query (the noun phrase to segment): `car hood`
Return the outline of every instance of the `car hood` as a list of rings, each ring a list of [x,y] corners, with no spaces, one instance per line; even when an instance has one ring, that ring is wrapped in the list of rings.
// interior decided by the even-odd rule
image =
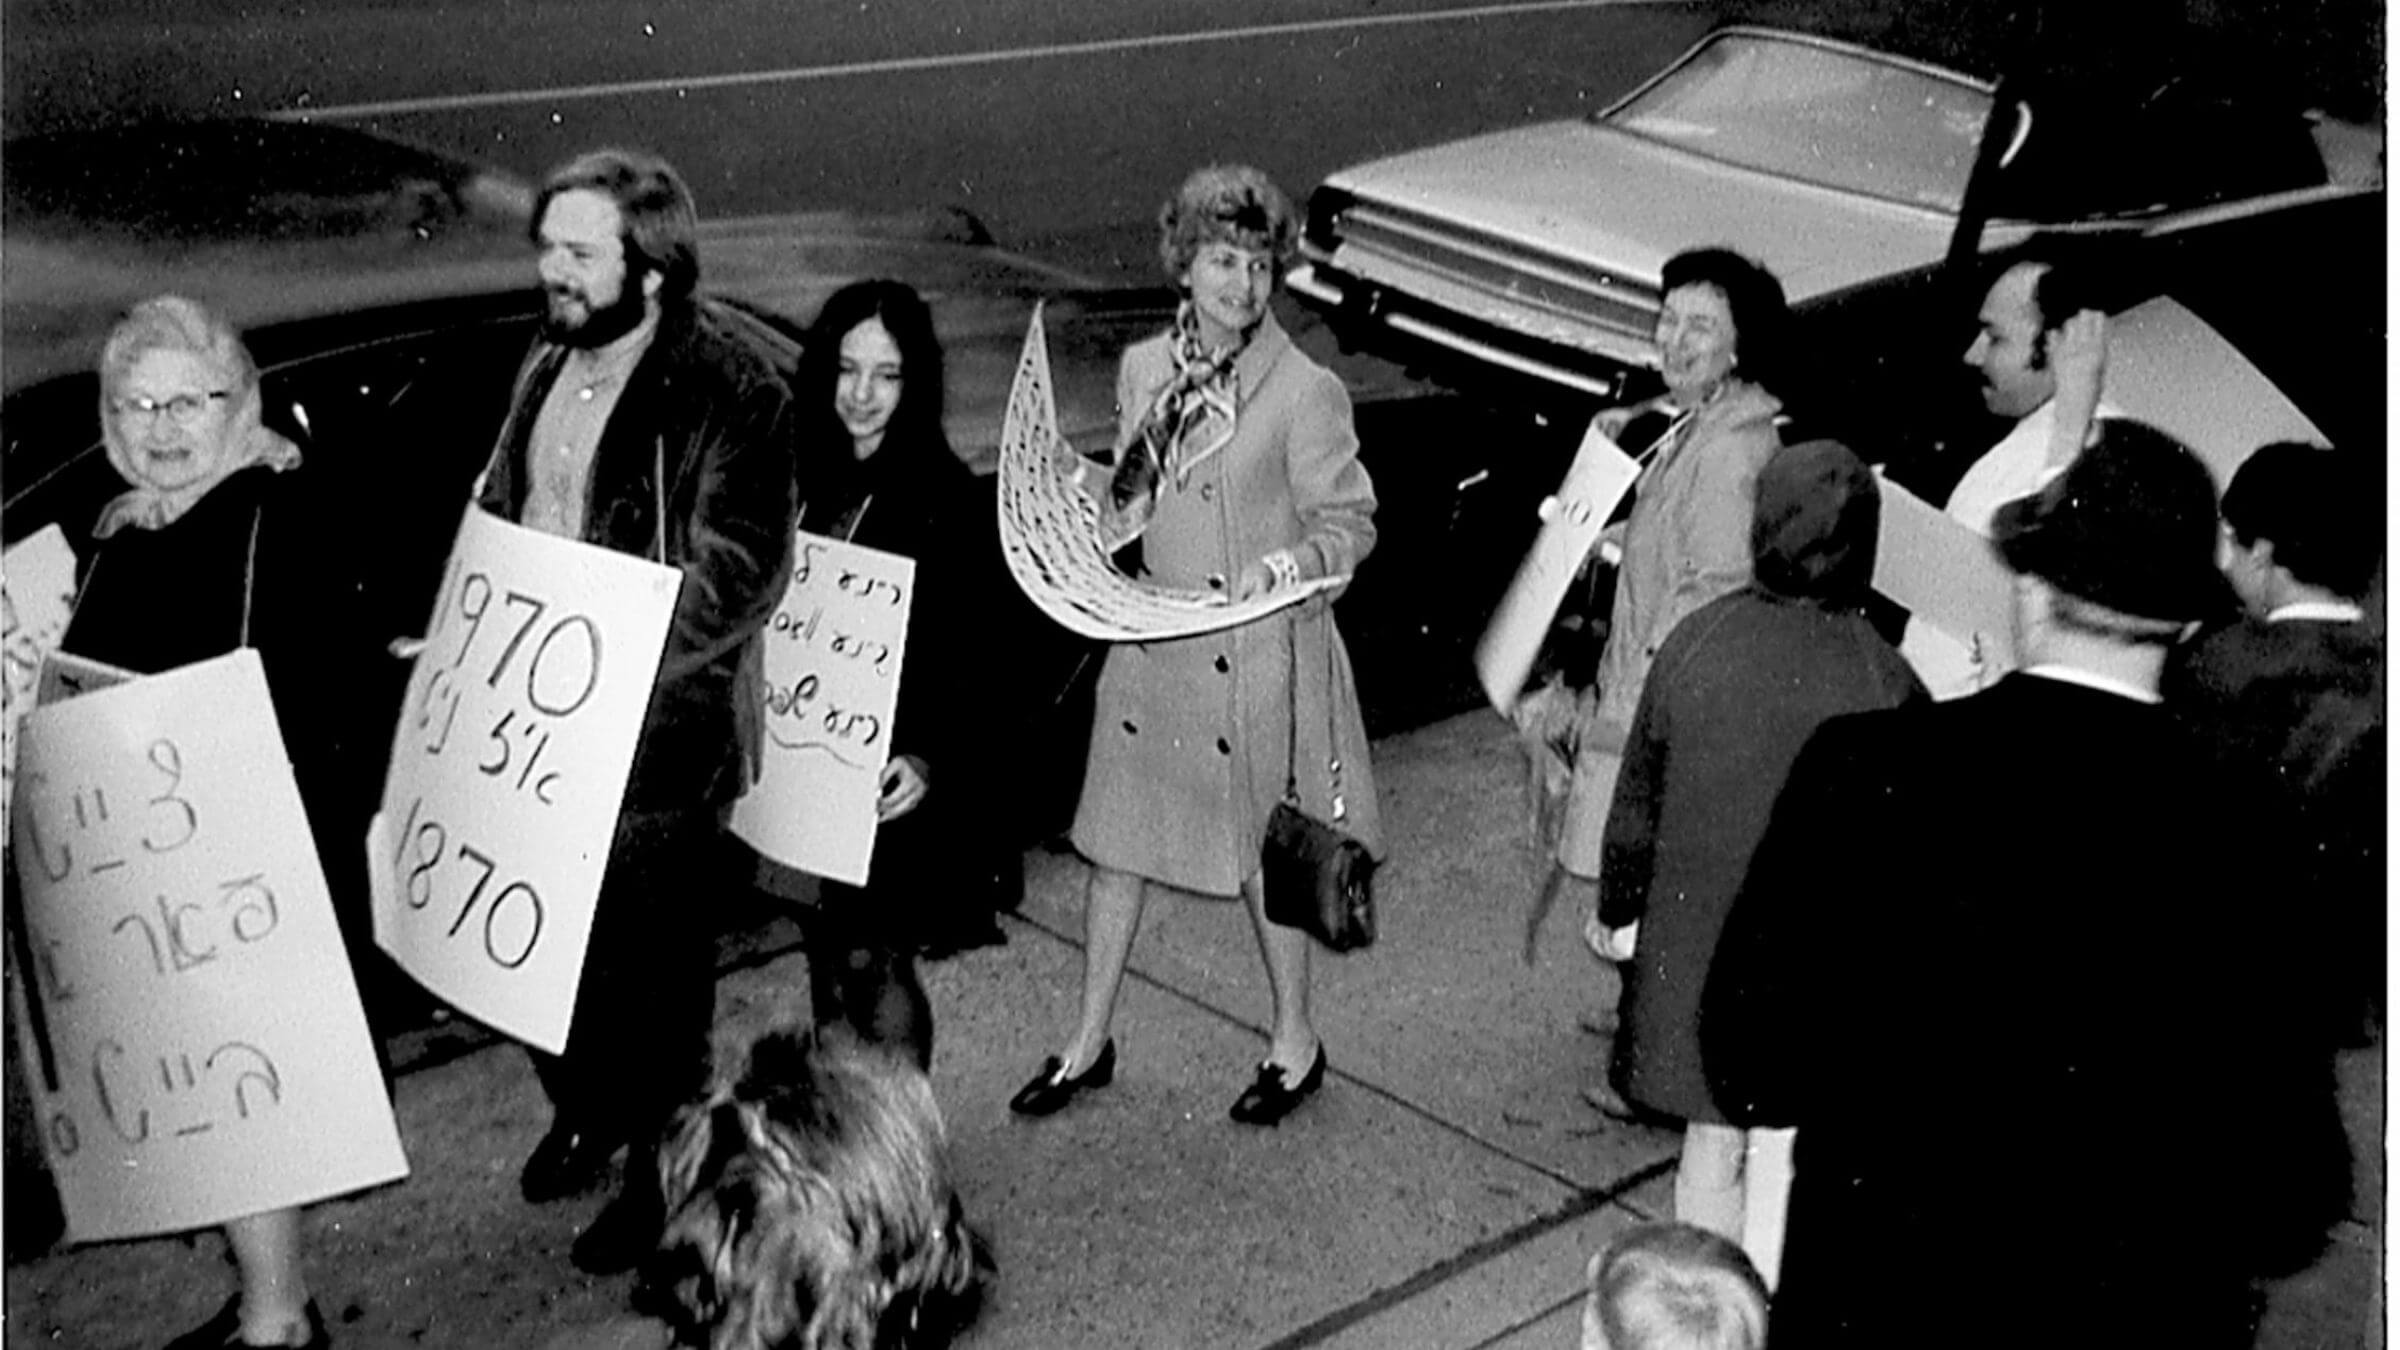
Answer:
[[[1328,187],[1524,246],[1600,264],[1654,283],[1666,259],[1687,248],[1720,243],[1755,257],[1776,273],[1794,304],[1942,258],[1955,221],[1952,216],[1729,166],[1594,122],[1573,120],[1540,124],[1438,145],[1343,170],[1327,179]]]

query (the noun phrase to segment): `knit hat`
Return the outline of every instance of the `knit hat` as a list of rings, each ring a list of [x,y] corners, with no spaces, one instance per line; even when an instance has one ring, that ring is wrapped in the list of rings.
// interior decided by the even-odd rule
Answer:
[[[2215,486],[2202,462],[2178,440],[2149,424],[2123,419],[2105,419],[2096,424],[2097,437],[2068,467],[2035,494],[2002,504],[1992,519],[1992,541],[2004,562],[2015,572],[2041,577],[2066,593],[2125,615],[2174,623],[2205,618],[2221,606],[2224,588],[2215,564],[2217,525]]]
[[[1872,578],[1880,515],[1880,492],[1873,473],[1850,449],[1832,440],[1816,440],[1779,449],[1763,467],[1756,482],[1751,539],[1754,581],[1762,588],[1783,596],[1843,606],[1862,600]]]

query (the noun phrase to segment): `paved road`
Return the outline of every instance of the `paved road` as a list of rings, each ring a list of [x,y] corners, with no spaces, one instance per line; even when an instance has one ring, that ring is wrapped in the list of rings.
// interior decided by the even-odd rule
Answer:
[[[1033,0],[798,5],[779,0],[492,5],[448,0],[265,7],[229,0],[140,7],[143,17],[95,21],[92,4],[12,3],[0,63],[12,135],[157,115],[260,113],[342,119],[534,174],[570,152],[612,140],[649,144],[687,171],[709,215],[836,207],[877,213],[951,204],[975,210],[1004,241],[1082,268],[1150,280],[1149,215],[1177,176],[1194,164],[1234,156],[1258,162],[1298,194],[1338,165],[1425,141],[1604,105],[1708,28],[1711,7],[1624,0],[1443,4],[1436,0],[1250,0],[1200,7],[1158,0],[1074,7]]]

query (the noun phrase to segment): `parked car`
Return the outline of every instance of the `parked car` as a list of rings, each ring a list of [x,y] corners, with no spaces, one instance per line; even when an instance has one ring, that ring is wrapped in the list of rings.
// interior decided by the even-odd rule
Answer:
[[[2266,106],[2217,80],[2183,75],[2114,90],[2079,81],[2003,85],[1829,38],[1748,26],[1717,30],[1631,94],[1590,118],[1552,121],[1420,149],[1338,171],[1314,192],[1292,290],[1321,306],[1346,339],[1475,376],[1527,377],[1535,396],[1591,405],[1643,395],[1662,263],[1684,247],[1726,243],[1776,271],[1798,313],[1932,268],[1949,254],[1964,219],[1971,251],[1992,251],[2045,228],[2148,237],[2380,191],[2380,165],[2295,107]]]

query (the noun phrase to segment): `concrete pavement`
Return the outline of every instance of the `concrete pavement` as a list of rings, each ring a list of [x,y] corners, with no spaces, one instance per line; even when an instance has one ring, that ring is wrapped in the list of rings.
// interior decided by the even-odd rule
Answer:
[[[1028,899],[1005,944],[928,968],[940,1028],[935,1075],[968,1214],[995,1242],[1001,1269],[993,1300],[963,1343],[975,1350],[1071,1350],[1075,1347],[1571,1347],[1584,1258],[1618,1229],[1668,1210],[1674,1135],[1602,1122],[1577,1097],[1601,1072],[1599,1041],[1578,1027],[1597,978],[1565,915],[1555,916],[1537,968],[1519,963],[1516,930],[1532,868],[1513,745],[1498,718],[1474,712],[1378,743],[1376,759],[1395,855],[1379,878],[1382,938],[1371,952],[1319,959],[1315,1007],[1332,1063],[1327,1089],[1277,1131],[1247,1130],[1223,1116],[1262,1052],[1268,995],[1249,924],[1234,904],[1186,897],[1151,904],[1119,1010],[1117,1082],[1047,1121],[1013,1119],[1004,1101],[1066,1034],[1079,977],[1081,863],[1049,850],[1028,855]],[[597,1199],[535,1209],[517,1200],[513,1176],[548,1115],[522,1054],[454,1027],[413,1041],[395,1102],[415,1174],[405,1183],[316,1209],[311,1264],[317,1294],[343,1347],[658,1347],[660,1331],[623,1311],[629,1279],[590,1279],[571,1269],[565,1249]],[[211,1313],[231,1286],[215,1238],[57,1251],[7,1271],[6,1346],[152,1347]],[[2361,1226],[2283,1300],[2276,1346],[2380,1346],[2379,1233]],[[761,1026],[806,1012],[805,977],[797,954],[775,955],[772,930],[720,985],[719,1044],[740,1045]],[[2351,1092],[2380,1103],[2380,1075]]]

